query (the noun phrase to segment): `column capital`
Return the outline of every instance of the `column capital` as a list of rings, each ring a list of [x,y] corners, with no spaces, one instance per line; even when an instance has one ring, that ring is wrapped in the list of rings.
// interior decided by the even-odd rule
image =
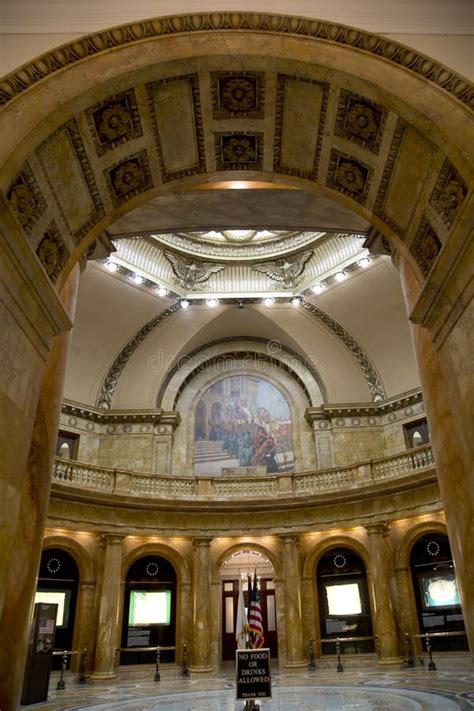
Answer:
[[[203,547],[210,547],[211,544],[213,540],[213,538],[209,536],[202,536],[200,537],[194,537],[193,540],[193,546],[194,548]]]
[[[121,534],[110,532],[99,532],[99,540],[100,544],[105,546],[110,545],[114,545],[121,544],[124,538],[126,537],[125,534]]]
[[[296,533],[289,533],[285,534],[279,534],[279,538],[283,544],[299,544],[300,538],[300,534]]]
[[[375,536],[375,535],[384,537],[389,534],[390,527],[388,522],[384,521],[381,522],[370,524],[365,525],[365,528],[369,536]]]

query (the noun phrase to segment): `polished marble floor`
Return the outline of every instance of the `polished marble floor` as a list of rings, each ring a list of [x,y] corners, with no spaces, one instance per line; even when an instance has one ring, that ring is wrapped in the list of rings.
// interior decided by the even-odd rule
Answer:
[[[452,711],[474,709],[474,673],[431,672],[415,669],[387,673],[368,671],[345,671],[342,675],[327,670],[294,675],[276,672],[272,676],[272,699],[259,701],[261,711],[410,711]],[[66,691],[59,692],[52,688],[47,702],[26,707],[43,711],[77,711],[84,709],[100,711],[241,711],[245,702],[235,700],[235,680],[230,671],[211,678],[197,680],[179,677],[166,679],[163,673],[161,682],[145,681],[119,681],[112,683],[77,685],[68,679]]]

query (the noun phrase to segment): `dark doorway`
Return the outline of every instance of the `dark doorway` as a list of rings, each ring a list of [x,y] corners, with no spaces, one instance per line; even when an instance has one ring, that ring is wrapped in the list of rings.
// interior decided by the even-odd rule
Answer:
[[[140,558],[130,567],[126,578],[121,647],[130,649],[130,652],[121,652],[120,664],[145,664],[155,662],[155,652],[132,651],[137,647],[176,647],[176,609],[177,587],[176,573],[172,564],[163,557],[154,555]],[[175,649],[162,651],[161,662],[175,662]]]
[[[54,649],[56,651],[72,650],[79,581],[79,572],[77,564],[71,555],[63,549],[57,548],[49,548],[43,552],[40,565],[35,602],[48,602],[58,604],[58,614],[56,626]],[[57,670],[61,668],[61,656],[55,655],[52,662],[52,669]],[[70,665],[71,657],[68,657],[68,669]]]
[[[339,547],[330,550],[321,558],[317,567],[317,583],[320,618],[320,631],[322,640],[335,638],[372,637],[373,633],[365,566],[360,556],[352,549]],[[373,652],[375,648],[373,639],[369,639],[342,643],[343,653],[366,653]],[[322,654],[336,654],[336,643],[327,642],[322,644]]]

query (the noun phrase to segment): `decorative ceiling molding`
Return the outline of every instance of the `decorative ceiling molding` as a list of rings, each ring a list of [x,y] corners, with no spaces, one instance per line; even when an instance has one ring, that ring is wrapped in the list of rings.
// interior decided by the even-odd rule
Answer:
[[[346,329],[338,322],[326,313],[313,304],[303,299],[300,306],[322,323],[340,339],[349,351],[361,370],[367,383],[372,400],[375,402],[385,399],[385,390],[376,370],[369,357],[362,348]]]
[[[214,32],[243,32],[297,36],[343,46],[380,58],[384,61],[393,64],[447,92],[457,101],[469,107],[474,107],[474,87],[465,79],[432,59],[387,38],[337,23],[306,18],[245,12],[214,12],[156,18],[127,24],[80,38],[44,54],[5,77],[0,85],[0,105],[4,105],[52,74],[93,55],[108,53],[111,49],[160,37],[199,34]]]
[[[384,415],[404,409],[404,416],[409,417],[417,414],[413,410],[413,406],[421,404],[423,410],[423,396],[421,390],[415,390],[405,394],[375,403],[373,405],[363,404],[324,404],[320,407],[314,408],[308,408],[305,413],[305,419],[311,424],[326,419],[345,417],[375,417]]]
[[[139,346],[156,327],[167,320],[181,309],[180,304],[178,300],[149,321],[131,338],[120,352],[109,369],[104,380],[97,399],[97,407],[106,410],[110,410],[115,389],[121,374],[129,360]]]
[[[111,407],[112,401],[118,381],[126,365],[137,349],[154,329],[162,324],[181,309],[180,301],[177,301],[146,323],[127,343],[115,359],[105,377],[97,398],[97,407],[108,411]],[[334,319],[313,304],[303,299],[300,304],[308,313],[325,326],[344,344],[359,367],[366,381],[371,397],[374,402],[385,399],[385,390],[373,364],[363,349],[345,328]],[[317,379],[318,385],[324,387],[321,391],[324,399],[325,390],[323,382]],[[235,298],[227,302],[240,303]]]
[[[81,419],[100,424],[136,423],[141,424],[145,423],[154,425],[159,424],[171,424],[175,429],[181,421],[180,413],[165,411],[161,409],[151,410],[115,410],[111,412],[105,412],[96,408],[66,400],[62,404],[62,414],[74,418]]]

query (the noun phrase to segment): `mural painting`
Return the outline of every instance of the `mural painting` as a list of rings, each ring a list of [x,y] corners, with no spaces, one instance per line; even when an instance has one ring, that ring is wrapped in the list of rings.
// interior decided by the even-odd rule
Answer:
[[[244,375],[240,376],[224,377],[205,391],[198,403],[195,414],[195,474],[220,476],[224,468],[253,467],[264,467],[267,473],[271,474],[294,470],[294,457],[290,408],[286,399],[277,387],[266,380],[256,376]]]

